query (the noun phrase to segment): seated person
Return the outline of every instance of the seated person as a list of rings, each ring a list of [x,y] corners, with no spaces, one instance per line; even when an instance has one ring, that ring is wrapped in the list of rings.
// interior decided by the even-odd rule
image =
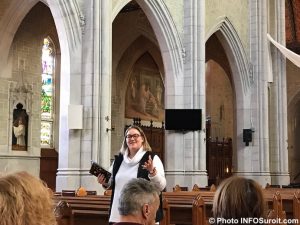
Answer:
[[[52,194],[49,190],[40,179],[33,176],[26,172],[19,172],[4,176],[0,176],[0,211],[1,225],[55,225],[56,221],[55,216],[53,210]]]
[[[160,204],[159,200],[159,196],[160,192],[153,182],[150,182],[142,178],[133,178],[123,187],[119,201],[119,206],[118,208],[120,216],[120,222],[114,224],[117,225],[141,225],[139,224],[147,225],[151,225],[155,224],[156,213]]]
[[[255,180],[235,176],[233,176],[223,181],[217,189],[214,197],[213,206],[213,212],[215,223],[219,225],[226,224],[225,219],[236,219],[237,223],[242,225],[241,220],[243,218],[265,218],[264,213],[264,200],[263,196],[262,189],[259,184],[254,181]],[[256,223],[250,221],[247,225]]]

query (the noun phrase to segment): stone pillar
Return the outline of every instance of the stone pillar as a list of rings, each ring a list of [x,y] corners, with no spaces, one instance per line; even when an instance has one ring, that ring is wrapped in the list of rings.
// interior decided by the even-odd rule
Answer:
[[[182,89],[182,102],[177,100],[175,108],[196,109],[202,108],[202,131],[190,131],[186,133],[181,133],[167,134],[173,136],[176,143],[174,147],[175,154],[174,163],[176,159],[176,165],[172,165],[178,170],[170,170],[170,165],[168,168],[168,187],[177,184],[191,187],[196,183],[202,186],[207,185],[206,157],[205,128],[205,45],[205,40],[204,36],[205,32],[204,26],[205,22],[205,1],[189,0],[184,2],[184,30],[183,45],[185,50],[184,67],[183,77],[177,80],[175,85],[177,89]],[[177,146],[182,146],[179,148],[175,146]]]
[[[79,12],[77,2],[73,2],[62,0],[58,1],[53,1],[49,2],[49,6],[56,22],[61,48],[61,64],[60,89],[59,140],[59,162],[56,180],[56,190],[60,191],[63,189],[75,189],[80,186],[81,168],[80,160],[81,154],[81,129],[70,129],[68,122],[69,117],[72,113],[69,109],[69,105],[81,105],[82,69],[81,65],[82,61],[82,35],[79,20]]]
[[[111,8],[111,0],[95,0],[94,3],[95,12],[94,21],[94,76],[93,109],[93,141],[92,152],[93,150],[92,158],[100,163],[104,167],[110,167],[110,156],[111,152],[110,143],[111,135],[110,131],[111,127],[111,95],[112,51],[112,31]]]
[[[269,112],[270,120],[270,167],[272,179],[272,184],[282,184],[286,185],[290,183],[290,179],[288,171],[288,160],[287,141],[288,137],[287,130],[287,99],[286,92],[287,94],[286,77],[286,65],[284,56],[270,43],[270,47],[272,55],[271,56],[272,73],[273,77],[269,85],[270,113]],[[269,29],[268,31],[273,38],[278,42],[285,45],[285,2],[278,0],[270,2],[270,7],[269,24]]]
[[[250,123],[253,130],[253,140],[248,147],[243,150],[243,154],[238,154],[237,165],[237,175],[253,178],[263,185],[270,182],[269,150],[269,141],[268,92],[268,66],[267,31],[267,0],[256,0],[249,2],[250,6],[250,61],[253,67],[253,84],[251,88],[250,105]]]

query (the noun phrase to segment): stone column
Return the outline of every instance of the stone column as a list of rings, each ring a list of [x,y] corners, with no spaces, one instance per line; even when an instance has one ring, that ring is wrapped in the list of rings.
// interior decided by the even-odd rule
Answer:
[[[49,6],[56,22],[57,29],[60,40],[61,52],[60,92],[59,139],[59,163],[56,181],[56,190],[60,191],[63,189],[77,189],[80,185],[80,181],[81,167],[80,163],[81,151],[81,129],[71,129],[68,123],[68,118],[75,115],[69,110],[69,105],[81,105],[82,69],[81,65],[82,61],[82,36],[79,18],[79,9],[76,1],[71,1],[62,0],[58,1],[50,1]],[[83,118],[78,118],[79,120]]]
[[[184,1],[184,30],[183,45],[185,50],[184,67],[183,77],[177,81],[177,88],[182,88],[182,104],[177,104],[175,108],[196,109],[202,109],[202,131],[190,131],[186,133],[178,134],[173,134],[178,136],[176,140],[181,148],[177,148],[175,153],[177,156],[181,155],[181,161],[176,167],[177,169],[179,164],[183,169],[182,171],[178,170],[173,172],[174,184],[180,184],[191,187],[196,183],[202,186],[207,185],[206,156],[205,131],[205,47],[205,40],[204,36],[205,32],[204,26],[205,22],[205,1],[192,0]]]
[[[270,182],[269,150],[269,140],[268,93],[268,66],[267,31],[267,0],[256,0],[250,2],[250,61],[253,67],[253,82],[250,99],[250,115],[251,127],[254,131],[252,144],[244,150],[244,158],[237,161],[238,170],[237,174],[255,179],[263,185]]]
[[[111,8],[111,0],[94,0],[94,7],[95,11],[94,18],[94,80],[93,103],[93,141],[92,152],[93,150],[92,158],[100,163],[103,167],[109,167],[110,163],[110,156],[111,152],[110,143],[111,135],[110,131],[111,125],[111,86],[112,42],[112,31]]]
[[[287,139],[287,102],[286,71],[286,65],[284,57],[270,42],[272,70],[273,79],[269,85],[270,113],[269,112],[270,120],[270,167],[272,178],[272,184],[289,184],[290,180],[288,170],[288,162]],[[268,31],[273,38],[278,42],[285,45],[285,5],[284,1],[277,0],[270,2],[269,19],[269,29]]]

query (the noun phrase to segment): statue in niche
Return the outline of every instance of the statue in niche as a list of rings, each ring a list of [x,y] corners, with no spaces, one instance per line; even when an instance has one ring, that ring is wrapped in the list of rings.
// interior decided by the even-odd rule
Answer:
[[[13,114],[13,125],[12,144],[12,150],[21,150],[25,151],[27,150],[28,130],[28,114],[27,114],[25,109],[23,109],[23,105],[20,103],[19,102],[16,106],[16,109],[14,109]]]

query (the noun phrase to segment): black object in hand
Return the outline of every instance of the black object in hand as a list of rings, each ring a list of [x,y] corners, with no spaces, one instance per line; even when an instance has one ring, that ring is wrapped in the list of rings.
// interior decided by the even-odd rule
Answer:
[[[105,177],[105,182],[107,183],[109,180],[111,176],[111,173],[106,170],[98,164],[97,163],[92,161],[92,163],[91,167],[89,171],[89,173],[97,177],[98,177],[99,174],[103,174]]]

